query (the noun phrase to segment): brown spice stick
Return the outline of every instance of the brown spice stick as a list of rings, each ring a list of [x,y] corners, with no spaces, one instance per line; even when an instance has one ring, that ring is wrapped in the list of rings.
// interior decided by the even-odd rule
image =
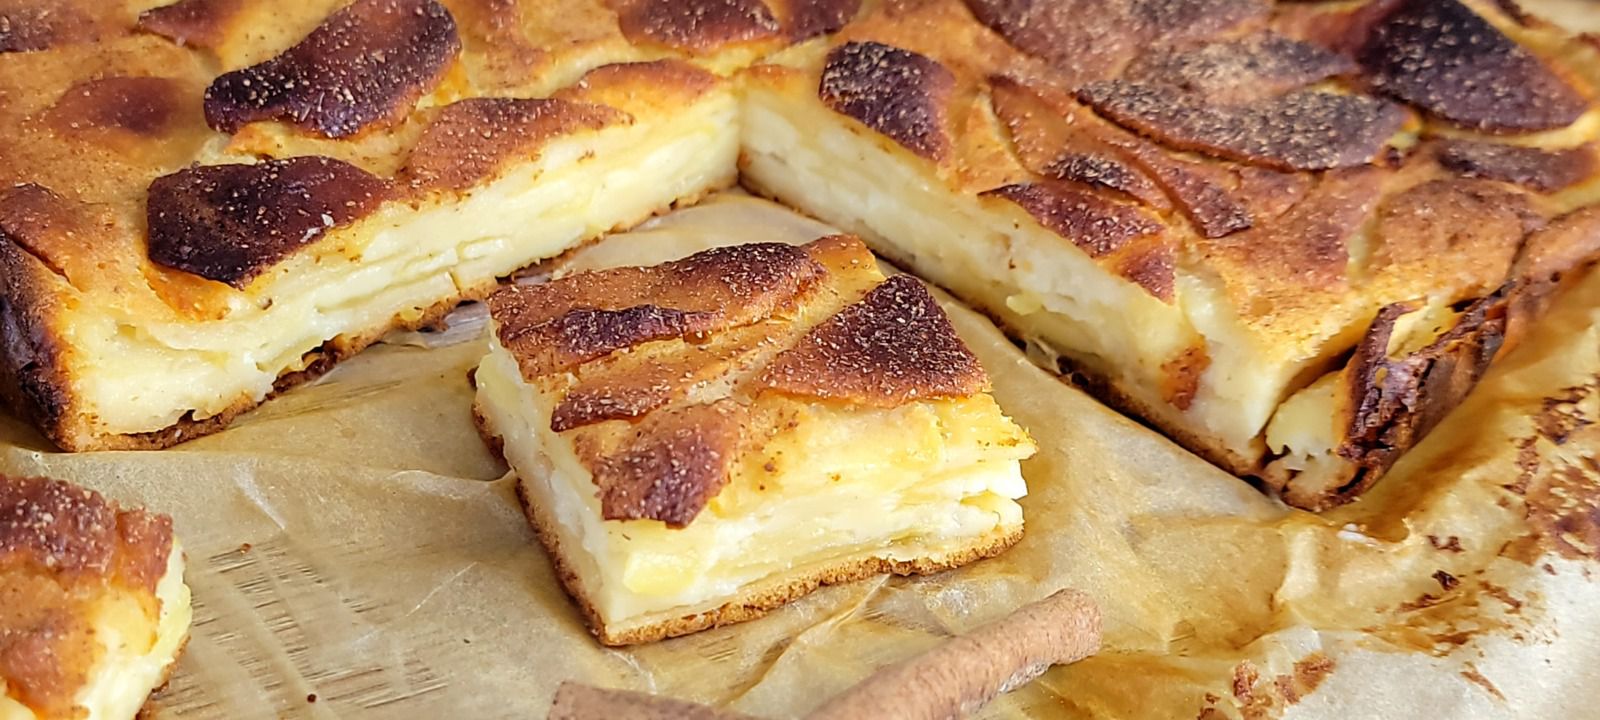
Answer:
[[[1101,640],[1100,612],[1085,593],[1064,589],[1022,608],[1007,617],[949,641],[921,655],[878,672],[809,715],[809,720],[874,720],[891,717],[906,720],[943,720],[967,715],[1000,694],[1029,682],[1053,665],[1073,662],[1098,652]]]

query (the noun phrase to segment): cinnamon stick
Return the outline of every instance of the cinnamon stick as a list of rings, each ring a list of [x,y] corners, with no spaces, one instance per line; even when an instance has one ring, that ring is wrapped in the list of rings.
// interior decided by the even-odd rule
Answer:
[[[887,717],[908,720],[944,720],[967,715],[999,695],[1033,680],[1053,665],[1071,663],[1098,652],[1101,640],[1101,617],[1095,604],[1083,593],[1064,589],[1022,608],[1007,617],[949,641],[917,657],[882,670],[812,713],[808,720],[875,720]]]

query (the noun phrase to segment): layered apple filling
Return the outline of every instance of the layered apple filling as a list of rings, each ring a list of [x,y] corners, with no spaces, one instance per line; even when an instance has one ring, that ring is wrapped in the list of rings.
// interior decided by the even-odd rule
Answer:
[[[729,93],[716,90],[673,110],[670,116],[637,114],[612,126],[554,139],[540,147],[535,161],[513,164],[499,177],[470,191],[388,203],[353,224],[330,231],[312,251],[290,257],[239,291],[225,291],[216,319],[162,321],[104,306],[74,307],[68,319],[81,401],[105,434],[159,431],[182,418],[201,419],[265,397],[281,376],[304,369],[327,340],[343,337],[359,347],[390,326],[413,324],[440,305],[480,294],[517,269],[557,255],[609,230],[634,224],[681,200],[696,198],[732,182],[737,138],[725,130],[735,124],[735,106]]]
[[[495,339],[477,374],[477,408],[486,434],[499,443],[518,476],[527,510],[603,641],[622,644],[687,632],[785,602],[819,585],[883,571],[929,572],[997,553],[1016,540],[1022,530],[1020,461],[1033,453],[1032,443],[985,392],[982,371],[923,287],[907,276],[884,281],[859,241],[833,236],[806,246],[756,245],[716,249],[655,268],[580,274],[543,286],[509,288],[490,299]]]

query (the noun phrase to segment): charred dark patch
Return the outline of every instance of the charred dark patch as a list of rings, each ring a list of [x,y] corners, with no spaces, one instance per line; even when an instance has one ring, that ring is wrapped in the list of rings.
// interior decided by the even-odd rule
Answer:
[[[179,0],[171,4],[147,10],[140,14],[137,23],[139,29],[172,40],[178,44],[215,49],[225,41],[229,27],[246,7],[246,0]]]
[[[839,400],[873,406],[892,407],[918,399],[964,397],[986,390],[988,379],[976,357],[963,344],[938,303],[918,280],[901,274],[886,281],[806,335],[798,345],[780,354],[758,379],[758,387],[789,394]]]
[[[1559,296],[1558,290],[1582,275],[1574,272],[1600,258],[1600,206],[1589,206],[1554,219],[1548,226],[1530,234],[1519,249],[1510,274],[1519,284],[1518,291],[1514,294],[1507,324],[1505,345],[1507,349],[1514,347],[1529,333]]]
[[[1451,328],[1421,350],[1394,358],[1387,351],[1398,319],[1418,309],[1414,303],[1396,303],[1382,309],[1355,352],[1346,375],[1353,411],[1339,455],[1356,466],[1352,479],[1323,501],[1322,508],[1341,504],[1367,490],[1405,452],[1422,440],[1441,420],[1463,400],[1486,372],[1504,337],[1509,286],[1470,305]]]
[[[1558,150],[1513,146],[1494,143],[1462,140],[1448,140],[1440,143],[1437,156],[1441,165],[1462,175],[1516,184],[1541,193],[1551,193],[1573,186],[1591,177],[1597,170],[1594,149],[1590,146]]]
[[[1131,60],[1153,44],[1212,36],[1263,16],[1270,9],[1268,2],[1253,0],[965,0],[976,17],[1018,49],[1046,61],[1061,73],[1061,79],[1068,87],[1113,77]]]
[[[725,400],[709,405],[696,405],[653,413],[615,448],[602,448],[591,436],[579,435],[575,440],[578,454],[587,461],[599,492],[604,520],[657,520],[677,529],[687,526],[728,481],[742,440],[745,411],[735,401]]]
[[[801,248],[785,244],[769,243],[714,248],[674,262],[647,268],[624,268],[579,274],[537,286],[512,286],[492,295],[488,301],[500,341],[516,356],[525,376],[530,379],[568,368],[642,342],[707,333],[754,322],[789,304],[826,276],[826,271]]]
[[[220,76],[205,93],[206,119],[214,129],[231,133],[252,122],[276,119],[331,138],[349,137],[368,127],[396,121],[437,84],[461,47],[455,23],[448,10],[433,0],[360,0],[332,14],[304,40],[272,60]]]
[[[1070,118],[1041,98],[1034,89],[1007,77],[991,77],[991,101],[997,117],[1005,124],[1020,159],[1030,171],[1046,177],[1117,190],[1162,213],[1176,205],[1205,236],[1218,237],[1250,227],[1253,221],[1248,211],[1231,197],[1227,189],[1207,176],[1226,172],[1174,158],[1150,143],[1097,119],[1069,98],[1074,113]]]
[[[118,130],[144,137],[158,137],[178,124],[180,113],[187,109],[184,87],[172,79],[155,77],[112,77],[82,83],[69,88],[47,113],[46,120],[57,132],[72,133],[87,130]]]
[[[1087,0],[966,0],[967,5],[979,21],[991,28],[1018,49],[1048,62],[1062,74],[1062,80],[1069,85],[1110,77],[1138,53],[1142,34],[1132,21],[1129,3]]]
[[[562,432],[604,421],[635,418],[665,406],[674,398],[667,392],[659,392],[650,387],[604,387],[597,390],[589,389],[575,390],[563,398],[552,413],[550,427],[554,432]]]
[[[1407,0],[1374,29],[1357,56],[1376,88],[1451,123],[1488,131],[1521,132],[1561,128],[1574,122],[1588,109],[1582,96],[1529,52],[1456,0]]]
[[[890,138],[920,156],[937,161],[949,155],[952,142],[949,128],[948,107],[954,84],[954,75],[935,60],[913,52],[874,42],[850,42],[830,50],[820,81],[819,97],[832,109],[857,120]]]
[[[243,289],[262,273],[335,228],[345,226],[375,210],[388,194],[386,183],[362,170],[337,160],[319,157],[300,157],[248,165],[199,166],[159,178],[151,184],[148,197],[149,257],[153,262]]]
[[[632,120],[627,114],[606,106],[552,99],[474,98],[455,103],[445,108],[423,134],[400,174],[400,181],[417,189],[460,190],[497,175],[508,162],[527,162],[536,157],[540,148],[551,139],[582,130],[592,130]]]
[[[575,307],[551,321],[527,328],[502,327],[501,342],[507,345],[534,343],[552,356],[550,364],[560,367],[570,367],[643,343],[710,331],[718,318],[715,313],[686,311],[645,304],[615,310]]]
[[[780,33],[779,23],[769,8],[760,0],[609,0],[609,4],[617,14],[622,33],[631,41],[637,43],[654,43],[689,52],[710,52],[727,45],[775,37]]]
[[[577,370],[578,380],[567,392],[551,413],[550,429],[560,432],[609,420],[637,418],[686,397],[690,391],[727,374],[733,367],[773,341],[771,325],[758,324],[687,342],[663,345],[630,357],[589,364]]]
[[[1316,46],[1269,33],[1261,33],[1234,40],[1211,43],[1192,48],[1166,47],[1144,55],[1134,62],[1122,77],[1126,80],[1169,84],[1186,92],[1204,96],[1213,103],[1232,104],[1269,98],[1330,77],[1353,73],[1358,67],[1346,57]]]
[[[846,25],[860,10],[861,0],[771,0],[784,34],[790,41],[795,42],[838,31]]]
[[[1081,99],[1112,120],[1176,148],[1201,152],[1228,159],[1290,170],[1321,170],[1367,164],[1404,122],[1404,111],[1390,103],[1362,96],[1299,90],[1276,98],[1241,104],[1220,106],[1165,85],[1110,80],[1087,86],[1078,93]]]
[[[1295,39],[1310,43],[1348,57],[1353,57],[1360,49],[1372,32],[1402,0],[1372,0],[1355,5],[1311,2],[1277,2],[1271,25],[1274,31]]]
[[[1005,199],[1023,208],[1043,226],[1072,243],[1094,258],[1114,253],[1135,239],[1158,234],[1162,229],[1161,223],[1139,208],[1111,200],[1098,193],[1066,183],[1042,182],[1006,186],[983,194]]]
[[[1080,183],[1119,192],[1150,205],[1158,206],[1164,196],[1155,182],[1134,166],[1105,155],[1069,151],[1059,157],[1046,168],[1046,173],[1055,179]]]
[[[1136,22],[1152,40],[1178,40],[1211,37],[1265,18],[1271,11],[1271,3],[1266,0],[1132,0],[1131,5]]]
[[[1141,144],[1129,145],[1129,151],[1133,158],[1142,165],[1163,191],[1174,200],[1178,208],[1206,238],[1218,238],[1253,227],[1254,222],[1249,210],[1217,180],[1207,176],[1220,172],[1207,169],[1196,163],[1175,159],[1159,149]]]

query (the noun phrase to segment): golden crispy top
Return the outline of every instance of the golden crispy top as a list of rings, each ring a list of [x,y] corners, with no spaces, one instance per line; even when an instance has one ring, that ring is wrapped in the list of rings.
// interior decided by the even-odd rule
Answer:
[[[488,300],[497,339],[517,360],[524,379],[552,401],[551,429],[571,439],[581,461],[594,475],[606,519],[656,519],[678,528],[687,524],[724,485],[741,457],[784,426],[797,404],[821,403],[848,408],[891,408],[921,400],[968,397],[987,390],[987,377],[926,288],[908,275],[884,280],[868,250],[853,236],[832,236],[804,246],[757,244],[717,248],[658,266],[583,273],[541,285],[510,287]]]
[[[1531,231],[1600,197],[1595,145],[1600,139],[1600,49],[1496,3],[1477,0],[1390,0],[1314,4],[1257,0],[1068,0],[884,0],[837,34],[823,52],[791,52],[755,77],[789,94],[808,93],[917,157],[954,188],[1015,207],[1117,274],[1164,301],[1181,305],[1185,277],[1217,291],[1264,347],[1316,358],[1331,338],[1350,338],[1382,305],[1436,294],[1452,301],[1485,295],[1506,281],[1510,261]]]
[[[153,637],[160,609],[155,593],[158,582],[165,575],[173,542],[171,519],[137,510],[125,510],[94,492],[51,479],[0,477],[0,676],[12,697],[47,717],[72,717],[73,700],[99,656],[101,645],[95,635],[98,616],[110,603],[134,600],[145,621],[143,629]],[[135,630],[126,639],[135,644],[142,641]]]

